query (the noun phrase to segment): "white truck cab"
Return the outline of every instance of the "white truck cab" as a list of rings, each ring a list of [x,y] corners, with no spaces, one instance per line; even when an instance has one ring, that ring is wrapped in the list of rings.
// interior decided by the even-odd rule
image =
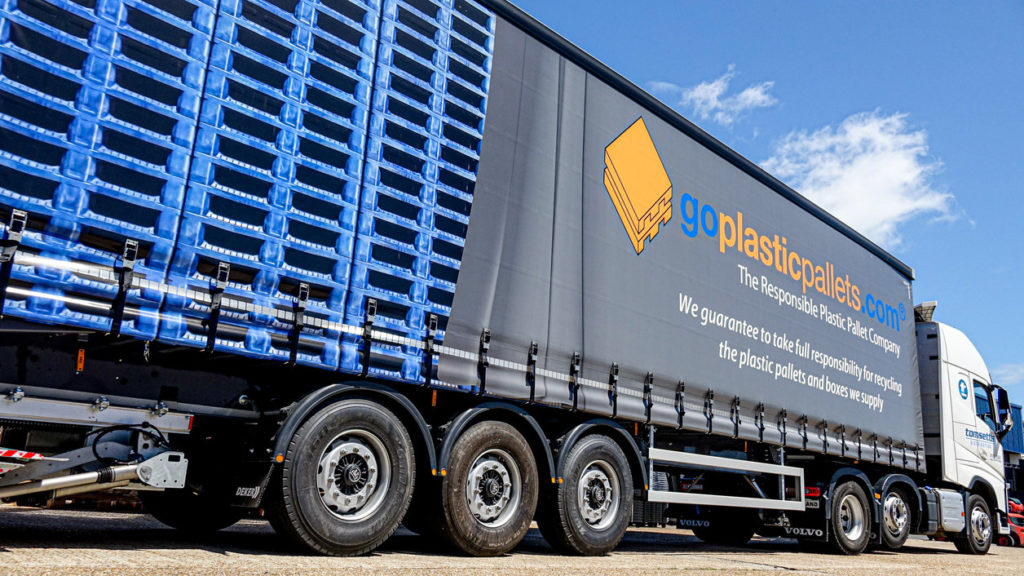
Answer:
[[[1007,533],[1007,498],[1005,485],[1003,451],[1000,441],[1012,425],[1007,394],[1004,389],[993,384],[985,362],[971,341],[960,331],[950,326],[936,322],[918,320],[917,331],[922,410],[926,454],[930,477],[942,487],[956,489],[962,493],[965,504],[965,521],[973,526],[973,533]],[[988,510],[970,505],[971,495],[980,495],[987,504]]]

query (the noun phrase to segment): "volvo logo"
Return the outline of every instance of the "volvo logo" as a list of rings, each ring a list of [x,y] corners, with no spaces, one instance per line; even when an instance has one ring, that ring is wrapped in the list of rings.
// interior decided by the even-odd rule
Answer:
[[[784,527],[786,534],[796,536],[815,537],[819,538],[824,536],[823,530],[819,529],[796,527]]]
[[[679,526],[692,528],[693,527],[701,527],[705,528],[711,525],[710,521],[704,520],[698,520],[684,519],[679,521]]]

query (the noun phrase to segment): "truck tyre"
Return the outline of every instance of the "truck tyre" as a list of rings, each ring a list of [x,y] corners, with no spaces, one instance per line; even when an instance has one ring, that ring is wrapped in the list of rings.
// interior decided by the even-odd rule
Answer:
[[[407,510],[413,490],[415,474],[413,449],[409,434],[396,416],[384,407],[366,399],[347,399],[322,409],[301,426],[292,438],[268,499],[267,514],[277,532],[314,551],[329,555],[359,555],[375,549],[392,535]]]
[[[186,488],[181,490],[168,490],[159,492],[147,491],[140,491],[139,496],[146,512],[165,525],[190,534],[209,534],[230,526],[239,521],[244,516],[244,510],[232,508],[228,499],[215,497]]]
[[[441,533],[459,550],[472,556],[496,556],[506,553],[519,544],[528,531],[536,508],[538,496],[538,472],[534,456],[528,443],[514,427],[503,422],[488,421],[473,425],[456,440],[441,485]]]
[[[707,517],[709,523],[704,526],[695,526],[691,528],[695,536],[707,544],[726,546],[742,546],[748,543],[755,533],[758,524],[756,511],[749,509],[721,508],[702,508],[702,517]]]
[[[628,461],[617,443],[602,434],[584,437],[573,446],[566,458],[563,483],[556,485],[537,520],[542,534],[552,547],[561,552],[591,556],[606,554],[615,548],[623,537],[632,518],[633,493],[632,476]]]
[[[983,497],[977,494],[972,494],[968,499],[967,504],[966,527],[960,534],[952,539],[958,551],[967,554],[986,554],[991,546],[993,536],[992,521],[989,506]]]
[[[903,546],[910,535],[912,518],[908,501],[903,490],[899,488],[890,488],[883,499],[882,504],[882,517],[880,525],[881,538],[883,547],[889,550],[897,550]]]
[[[864,489],[857,483],[850,480],[837,486],[833,494],[831,502],[831,531],[833,536],[832,543],[833,549],[837,552],[848,555],[856,555],[862,553],[868,545],[870,537],[871,513],[868,499]]]

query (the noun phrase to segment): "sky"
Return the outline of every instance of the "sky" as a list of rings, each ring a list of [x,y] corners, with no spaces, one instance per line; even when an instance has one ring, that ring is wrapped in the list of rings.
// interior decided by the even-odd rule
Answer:
[[[938,300],[935,319],[963,330],[982,354],[996,383],[1007,387],[1015,404],[1024,400],[1024,1],[919,1],[915,2],[849,1],[512,0],[522,9],[681,113],[709,133],[839,217],[915,269],[914,302]]]

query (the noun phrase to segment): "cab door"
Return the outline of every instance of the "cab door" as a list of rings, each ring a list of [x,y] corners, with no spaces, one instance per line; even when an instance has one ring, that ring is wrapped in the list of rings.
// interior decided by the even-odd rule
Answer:
[[[1001,446],[996,435],[997,425],[993,418],[993,398],[991,386],[981,377],[964,370],[950,366],[950,397],[953,410],[953,442],[956,465],[956,480],[963,485],[968,485],[972,478],[979,476],[987,476],[1002,472],[1003,458]]]

